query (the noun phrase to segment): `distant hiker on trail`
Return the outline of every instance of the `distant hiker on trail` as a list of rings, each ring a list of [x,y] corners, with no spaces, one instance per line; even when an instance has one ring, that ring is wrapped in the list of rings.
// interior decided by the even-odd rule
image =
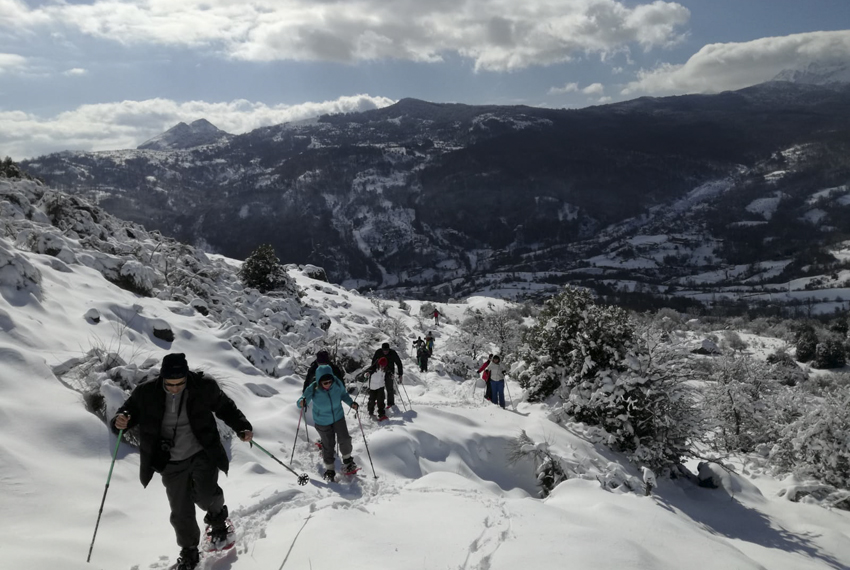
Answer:
[[[374,418],[375,407],[377,403],[377,421],[383,421],[388,419],[385,412],[385,390],[388,361],[384,356],[378,359],[376,366],[369,369],[369,396],[367,408],[369,415]]]
[[[333,372],[333,374],[343,381],[344,385],[345,373],[341,368],[330,360],[330,356],[327,350],[319,350],[316,354],[315,360],[310,365],[305,377],[302,393],[306,390],[309,385],[315,381],[315,373],[319,365],[331,365]]]
[[[487,359],[477,371],[485,382],[485,392],[484,399],[491,402],[492,395],[490,381],[490,372],[487,368],[493,358],[493,354],[489,354]]]
[[[234,539],[232,526],[228,527],[228,513],[222,489],[218,486],[218,471],[228,472],[229,462],[216,425],[216,416],[237,433],[242,441],[249,442],[253,439],[252,425],[214,380],[190,371],[184,353],[171,353],[163,358],[160,374],[156,379],[137,386],[110,422],[115,433],[139,425],[140,451],[140,481],[146,487],[156,472],[160,473],[171,510],[170,520],[181,550],[176,570],[192,570],[198,565],[201,534],[196,517],[195,504],[207,513],[203,521],[209,525],[209,544],[211,549],[219,550],[231,547]]]
[[[434,321],[435,326],[439,326],[439,318],[441,314],[436,308],[433,313]]]
[[[428,361],[430,357],[430,352],[423,347],[417,351],[417,358],[420,368],[420,372],[428,372]]]
[[[414,350],[418,351],[421,348],[423,348],[425,343],[421,336],[419,337],[418,337],[416,341],[413,342],[413,346]]]
[[[426,336],[424,340],[425,340],[425,348],[430,356],[433,355],[434,343],[434,338],[429,330]]]
[[[387,400],[386,404],[387,408],[395,406],[395,392],[393,366],[396,366],[398,374],[398,382],[401,383],[403,374],[402,362],[396,351],[391,349],[389,343],[385,343],[373,354],[372,366],[375,366],[381,357],[385,357],[388,362],[385,384]]]
[[[501,359],[499,355],[494,355],[484,371],[489,371],[489,380],[488,384],[491,390],[491,401],[495,404],[500,405],[504,410],[505,406],[504,392],[505,378],[503,369],[501,365]]]
[[[341,379],[334,375],[332,367],[326,364],[317,366],[315,375],[316,380],[309,385],[297,402],[298,408],[305,408],[312,402],[312,411],[314,424],[321,437],[323,462],[325,469],[323,476],[326,481],[333,481],[335,477],[335,449],[338,438],[344,473],[354,473],[358,469],[352,456],[352,439],[348,430],[342,405],[343,400],[354,410],[358,410],[358,405],[347,392]]]

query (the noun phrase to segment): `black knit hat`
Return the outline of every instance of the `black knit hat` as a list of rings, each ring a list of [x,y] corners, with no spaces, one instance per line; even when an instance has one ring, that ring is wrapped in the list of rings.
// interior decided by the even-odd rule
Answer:
[[[319,364],[330,364],[330,360],[329,353],[325,350],[321,350],[316,353],[316,362]]]
[[[381,348],[384,350],[389,350],[390,348],[390,347],[389,343],[385,342],[384,341]]]
[[[163,358],[160,375],[164,379],[170,379],[183,378],[187,376],[189,371],[188,364],[184,353],[172,353],[167,355]]]

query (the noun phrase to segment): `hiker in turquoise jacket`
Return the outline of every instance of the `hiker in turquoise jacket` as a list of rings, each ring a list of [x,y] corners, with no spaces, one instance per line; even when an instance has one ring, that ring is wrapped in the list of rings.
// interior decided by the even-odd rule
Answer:
[[[352,440],[345,421],[345,413],[341,402],[345,401],[353,409],[358,410],[358,404],[352,400],[341,379],[335,376],[330,365],[317,366],[314,382],[309,385],[297,402],[298,408],[304,408],[312,402],[314,424],[321,438],[323,459],[325,469],[324,478],[329,481],[335,478],[335,455],[336,439],[339,438],[339,446],[345,472],[354,472],[357,468],[351,455],[352,447]]]

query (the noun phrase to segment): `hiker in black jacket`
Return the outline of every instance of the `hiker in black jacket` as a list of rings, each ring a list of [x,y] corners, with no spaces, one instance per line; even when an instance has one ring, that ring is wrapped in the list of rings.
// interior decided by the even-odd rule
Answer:
[[[327,350],[321,350],[316,353],[316,358],[310,365],[305,377],[305,381],[302,390],[302,394],[312,382],[316,380],[315,375],[317,368],[322,365],[330,365],[335,376],[345,383],[345,372],[336,364],[331,362],[329,354]]]
[[[114,432],[139,426],[141,483],[146,487],[156,472],[160,473],[171,508],[170,518],[181,551],[177,566],[178,570],[192,570],[199,562],[200,531],[195,514],[195,504],[207,513],[203,519],[210,527],[210,546],[214,549],[226,548],[233,537],[226,525],[228,513],[222,489],[218,486],[218,471],[228,472],[229,462],[216,425],[216,416],[234,430],[242,441],[249,442],[253,437],[252,426],[235,404],[220,388],[214,380],[190,371],[184,353],[175,353],[164,356],[159,377],[136,387],[130,396],[118,410],[111,423]]]
[[[385,342],[373,355],[372,364],[373,370],[377,365],[378,360],[383,357],[387,359],[388,363],[385,386],[386,386],[387,400],[386,405],[388,408],[394,406],[395,386],[394,387],[395,379],[393,369],[394,364],[397,369],[397,382],[402,383],[403,370],[402,363],[397,352],[390,348],[390,344]]]

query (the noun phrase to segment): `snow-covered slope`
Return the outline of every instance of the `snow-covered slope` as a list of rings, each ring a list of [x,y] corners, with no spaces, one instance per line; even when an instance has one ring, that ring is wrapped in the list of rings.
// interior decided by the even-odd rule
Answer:
[[[213,144],[226,141],[234,136],[219,129],[205,119],[200,119],[188,124],[181,122],[163,133],[141,144],[137,148],[141,150],[156,150],[160,151],[183,150],[200,146]]]
[[[470,307],[486,310],[499,302],[484,298],[436,306],[445,317],[438,328],[420,314],[421,302],[378,302],[308,276],[300,267],[289,267],[294,292],[269,297],[242,288],[232,274],[239,264],[223,258],[211,258],[112,218],[83,203],[70,204],[34,182],[0,182],[0,297],[0,480],[2,484],[0,550],[3,568],[54,569],[166,569],[177,555],[163,488],[156,479],[144,490],[138,482],[138,453],[126,443],[120,445],[91,559],[86,561],[116,442],[100,417],[85,410],[82,394],[103,394],[110,415],[123,398],[123,388],[156,373],[159,361],[168,352],[186,352],[191,366],[214,376],[254,425],[256,441],[288,464],[295,443],[293,467],[312,476],[306,487],[268,456],[224,433],[232,459],[230,476],[220,478],[240,542],[229,553],[202,561],[205,570],[363,568],[514,570],[518,568],[620,570],[624,568],[680,569],[684,564],[699,564],[702,569],[805,570],[846,568],[850,557],[850,515],[776,497],[782,482],[726,475],[723,489],[705,490],[686,480],[661,480],[655,495],[644,497],[639,471],[616,454],[587,440],[581,424],[561,426],[549,421],[545,405],[524,403],[518,384],[508,381],[511,410],[486,404],[472,371],[465,377],[451,376],[446,367],[458,323]],[[320,460],[307,438],[317,437],[313,426],[296,434],[302,375],[317,347],[329,345],[361,363],[387,338],[397,347],[405,365],[403,401],[384,425],[349,416],[356,460],[364,468],[354,480],[329,485],[319,480]],[[510,444],[522,432],[561,458],[569,477],[546,499],[537,498],[535,467],[530,461],[508,462]],[[411,358],[410,341],[432,329],[437,344],[430,372],[420,373]],[[151,296],[139,296],[103,278],[113,271],[133,278],[119,283],[148,283]],[[174,333],[171,342],[153,334],[164,329]]]

